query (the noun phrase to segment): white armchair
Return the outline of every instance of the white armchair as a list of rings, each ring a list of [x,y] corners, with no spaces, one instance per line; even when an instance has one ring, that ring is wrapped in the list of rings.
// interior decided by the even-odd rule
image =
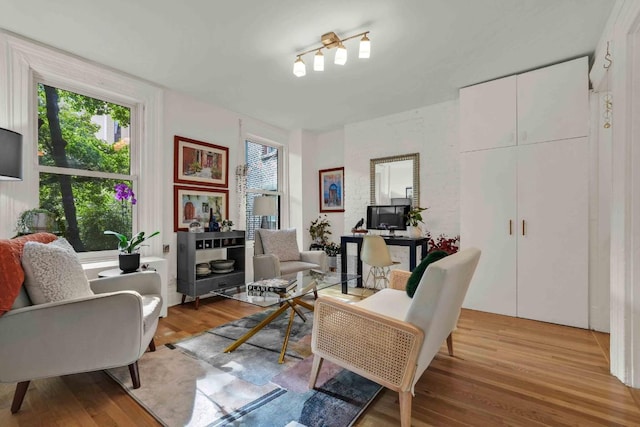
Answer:
[[[309,386],[314,388],[323,359],[326,359],[395,391],[399,392],[400,402],[401,426],[408,427],[411,423],[411,405],[414,386],[433,359],[443,342],[447,341],[449,354],[453,355],[452,332],[455,328],[466,292],[480,256],[480,250],[469,248],[430,264],[422,277],[413,298],[409,297],[395,276],[403,277],[405,285],[409,273],[394,270],[391,274],[391,288],[385,289],[355,304],[347,304],[331,297],[320,297],[315,303],[312,339],[313,363]]]
[[[277,277],[283,275],[311,269],[317,269],[323,271],[328,271],[328,260],[325,251],[299,251],[297,246],[295,229],[287,230],[276,230],[256,229],[254,236],[254,255],[253,259],[254,273],[254,280],[267,279]]]
[[[18,382],[10,412],[16,413],[20,408],[28,387],[30,380],[105,369],[128,365],[135,389],[140,386],[137,362],[148,346],[154,352],[153,337],[155,333],[162,303],[160,276],[154,272],[142,272],[88,281],[95,295],[68,300],[32,305],[24,287],[12,308],[0,318],[0,382]]]

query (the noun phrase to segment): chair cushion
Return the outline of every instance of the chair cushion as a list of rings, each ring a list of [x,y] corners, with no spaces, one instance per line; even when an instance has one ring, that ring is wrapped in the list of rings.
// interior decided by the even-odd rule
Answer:
[[[261,229],[260,231],[264,252],[267,254],[275,254],[281,262],[286,261],[297,261],[301,259],[296,237],[296,229],[276,230]]]
[[[412,301],[404,291],[400,290],[385,288],[366,298],[354,304],[375,313],[391,317],[395,319],[404,321]]]
[[[162,298],[158,295],[142,295],[143,313],[143,327],[145,332],[152,326],[154,321],[157,320],[160,315],[162,304]]]
[[[77,298],[94,295],[77,255],[66,239],[61,238],[48,244],[36,242],[27,242],[24,246],[22,257],[22,264],[25,276],[25,287],[33,304],[40,304]]]
[[[429,264],[439,260],[449,255],[446,251],[437,250],[429,253],[413,271],[407,282],[406,288],[406,292],[409,297],[413,298],[414,295],[420,281]]]
[[[14,302],[18,296],[24,280],[24,272],[21,265],[21,257],[24,245],[29,241],[34,241],[46,243],[56,240],[57,238],[54,234],[48,233],[37,233],[29,235],[23,236],[13,239],[0,239],[0,316],[11,309]]]

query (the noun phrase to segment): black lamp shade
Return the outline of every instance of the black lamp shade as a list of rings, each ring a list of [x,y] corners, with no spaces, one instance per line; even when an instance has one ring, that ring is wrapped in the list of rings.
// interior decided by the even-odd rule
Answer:
[[[20,134],[6,129],[0,128],[0,180],[22,180],[22,135]]]

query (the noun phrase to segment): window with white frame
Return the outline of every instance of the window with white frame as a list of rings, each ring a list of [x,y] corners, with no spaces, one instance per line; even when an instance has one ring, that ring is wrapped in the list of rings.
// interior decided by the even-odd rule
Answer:
[[[267,143],[245,140],[245,160],[247,167],[246,213],[246,223],[247,239],[253,240],[254,229],[264,227],[274,229],[279,228],[280,218],[281,174],[281,148]],[[261,196],[275,197],[275,208],[272,215],[254,215],[254,199]]]
[[[163,180],[163,147],[161,115],[163,91],[160,87],[57,50],[0,31],[0,56],[11,72],[0,78],[1,97],[8,107],[7,126],[23,135],[24,164],[22,185],[3,189],[0,217],[15,218],[22,212],[37,207],[54,210],[62,217],[64,232],[69,237],[67,215],[77,215],[76,246],[83,261],[112,261],[118,246],[116,237],[102,234],[106,230],[130,232],[163,230],[164,188],[157,183]],[[115,208],[106,204],[116,202],[116,183],[125,183],[134,190],[137,200],[136,206],[116,204],[119,216],[105,210]],[[144,256],[161,254],[163,241],[159,238],[151,240],[141,251]],[[48,112],[45,86],[51,87],[52,100],[54,88],[59,101],[50,103]],[[5,235],[9,230],[5,222],[0,227]],[[52,135],[61,137],[54,142]],[[93,126],[86,124],[89,117]]]
[[[114,236],[104,234],[104,230],[111,230],[131,237],[133,225],[133,205],[137,202],[132,195],[137,191],[137,179],[131,166],[132,142],[130,138],[132,118],[136,113],[135,107],[90,96],[40,81],[37,84],[37,115],[38,155],[39,201],[40,208],[53,212],[60,220],[61,232],[78,252],[91,252],[115,249],[117,242]],[[133,191],[123,193],[124,185]]]

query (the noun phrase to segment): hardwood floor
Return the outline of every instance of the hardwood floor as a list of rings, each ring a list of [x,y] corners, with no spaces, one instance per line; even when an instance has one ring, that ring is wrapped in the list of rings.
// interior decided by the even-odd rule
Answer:
[[[448,357],[445,345],[417,384],[413,401],[413,426],[492,426],[499,425],[522,426],[640,426],[640,390],[629,389],[609,374],[608,350],[609,340],[608,334],[463,309],[458,329],[454,334],[454,357]],[[33,381],[28,391],[21,412],[12,416],[9,409],[15,384],[0,384],[0,426],[157,426],[156,421],[102,371]],[[261,310],[256,307],[234,301],[210,298],[201,300],[199,311],[195,311],[192,304],[171,307],[167,318],[161,319],[155,340],[158,346],[178,340]],[[399,425],[398,395],[385,389],[357,421],[356,426]],[[336,296],[343,297],[337,290],[326,290]]]

